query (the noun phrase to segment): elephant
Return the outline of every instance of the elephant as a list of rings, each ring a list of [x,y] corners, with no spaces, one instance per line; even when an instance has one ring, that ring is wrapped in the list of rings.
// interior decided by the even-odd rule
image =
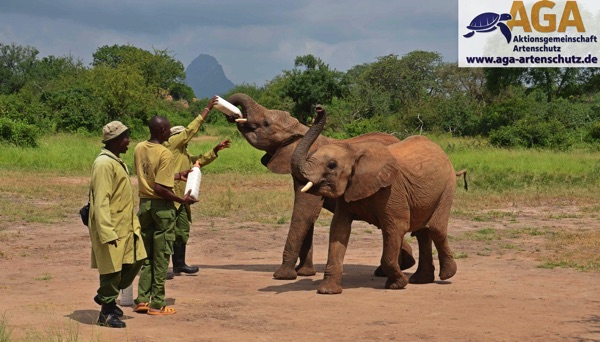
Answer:
[[[230,113],[223,113],[229,122],[237,122],[237,128],[250,145],[266,153],[260,160],[270,171],[279,174],[291,174],[291,156],[300,140],[309,129],[286,111],[267,109],[259,104],[246,94],[237,93],[228,97],[227,101],[236,106],[241,107],[242,118]],[[274,272],[273,277],[279,279],[291,280],[301,276],[311,276],[316,274],[312,258],[314,225],[320,213],[322,208],[335,213],[335,201],[321,196],[300,192],[301,185],[294,179],[294,205],[288,234],[283,252],[281,266]],[[341,142],[351,145],[366,141],[377,141],[383,145],[387,145],[399,142],[397,138],[391,135],[382,133],[371,133],[344,140],[332,139],[319,134],[315,137],[314,148],[337,142]],[[402,248],[402,269],[408,269],[415,264],[411,247],[408,243],[403,243]]]
[[[291,162],[292,174],[296,181],[306,185],[300,191],[336,200],[336,209],[330,227],[328,258],[323,280],[317,288],[318,294],[337,294],[342,292],[343,259],[347,248],[353,220],[361,220],[373,224],[382,230],[383,237],[382,270],[387,277],[385,289],[403,289],[409,283],[433,283],[435,269],[432,254],[432,240],[439,253],[440,279],[445,280],[455,275],[457,268],[448,241],[447,230],[456,184],[456,177],[465,171],[456,172],[448,157],[439,146],[425,136],[412,136],[393,144],[385,145],[377,141],[364,141],[357,143],[336,142],[314,148],[314,143],[325,125],[326,111],[318,105],[316,122],[305,135],[294,151]],[[405,234],[410,232],[418,238],[419,256],[417,271],[409,279],[401,272],[398,259]]]

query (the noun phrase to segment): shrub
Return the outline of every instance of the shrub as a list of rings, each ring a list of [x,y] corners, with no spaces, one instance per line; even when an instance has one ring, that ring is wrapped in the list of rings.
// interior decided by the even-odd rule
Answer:
[[[595,122],[590,128],[587,135],[587,140],[589,140],[591,142],[600,142],[600,122]]]
[[[0,140],[17,146],[28,147],[37,147],[37,140],[40,135],[40,133],[37,127],[21,122],[17,122],[4,118],[0,118]]]

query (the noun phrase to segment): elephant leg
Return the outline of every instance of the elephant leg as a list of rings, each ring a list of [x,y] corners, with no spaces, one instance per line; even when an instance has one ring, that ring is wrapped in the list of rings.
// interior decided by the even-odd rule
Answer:
[[[400,246],[402,245],[404,237],[404,233],[399,234],[397,229],[390,229],[382,226],[383,240],[383,252],[381,262],[381,266],[383,270],[388,277],[385,284],[385,288],[390,289],[403,289],[408,283],[408,278],[401,272],[398,260],[400,257]],[[401,229],[402,232],[406,231]]]
[[[457,268],[456,262],[454,261],[452,252],[449,245],[447,234],[447,228],[450,215],[450,209],[452,201],[452,195],[454,192],[454,187],[450,187],[447,193],[452,194],[447,196],[445,201],[443,201],[444,205],[440,206],[433,215],[429,223],[429,229],[430,235],[437,250],[440,267],[439,277],[442,281],[450,278],[455,275]]]
[[[432,241],[428,228],[423,228],[412,233],[417,239],[419,247],[419,260],[416,272],[410,277],[409,282],[413,284],[422,284],[434,282],[435,277],[434,274],[435,268],[433,264],[432,247]]]
[[[283,252],[282,263],[278,270],[273,273],[274,279],[289,280],[297,279],[296,263],[302,251],[306,252],[304,255],[305,259],[301,261],[300,269],[302,270],[300,275],[312,275],[316,274],[313,264],[312,257],[312,233],[314,230],[314,223],[318,217],[323,204],[323,200],[321,196],[316,196],[300,192],[300,187],[295,180],[295,194],[294,207],[287,239]]]
[[[341,282],[343,271],[343,261],[347,247],[351,231],[351,227],[352,219],[350,214],[341,214],[337,210],[332,220],[330,231],[329,242],[328,258],[323,280],[316,290],[320,294],[338,294],[342,292]]]
[[[307,233],[300,250],[299,257],[300,261],[298,266],[296,266],[296,271],[298,276],[312,276],[316,274],[316,271],[313,264],[313,245],[314,223]]]
[[[399,258],[400,269],[405,270],[410,268],[415,265],[416,261],[412,253],[412,248],[408,242],[404,239],[403,239],[401,252]],[[387,277],[380,264],[374,272],[374,276],[381,277]]]
[[[440,268],[439,276],[441,280],[445,280],[450,278],[456,274],[457,268],[456,262],[454,261],[453,256],[451,250],[449,246],[446,230],[440,231],[436,229],[431,229],[430,232],[434,243],[438,252],[438,256],[439,260]]]

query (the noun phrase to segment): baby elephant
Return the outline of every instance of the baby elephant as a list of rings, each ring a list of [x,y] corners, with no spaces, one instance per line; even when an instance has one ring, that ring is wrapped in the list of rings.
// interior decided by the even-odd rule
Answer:
[[[403,289],[409,281],[399,268],[399,255],[405,234],[411,232],[417,237],[419,248],[418,268],[410,279],[410,283],[430,283],[434,281],[434,270],[431,241],[438,249],[440,268],[439,276],[442,280],[451,278],[456,272],[457,268],[448,243],[447,228],[456,185],[456,172],[447,156],[439,146],[423,136],[412,136],[400,142],[386,146],[377,142],[367,142],[350,145],[343,143],[324,145],[308,156],[310,147],[325,125],[325,111],[318,106],[316,122],[297,147],[291,160],[293,176],[305,185],[302,191],[336,199],[336,209],[330,227],[328,259],[323,281],[318,288],[318,294],[336,294],[342,292],[341,281],[344,257],[349,239],[352,220],[362,220],[381,228],[383,235],[383,251],[381,261],[382,271],[388,276],[385,287],[389,289]]]

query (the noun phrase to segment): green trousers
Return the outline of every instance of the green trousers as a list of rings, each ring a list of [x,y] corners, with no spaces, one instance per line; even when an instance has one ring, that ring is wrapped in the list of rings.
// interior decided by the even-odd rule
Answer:
[[[150,302],[150,308],[159,309],[166,305],[165,298],[165,285],[168,266],[170,257],[173,253],[173,242],[175,239],[174,226],[175,228],[176,209],[172,201],[160,199],[140,199],[140,208],[138,214],[141,226],[141,233],[148,256],[141,269],[140,277],[138,285],[138,295],[134,303]]]
[[[175,243],[180,244],[187,244],[190,234],[190,223],[188,210],[186,205],[181,205],[177,210],[176,214],[175,235]]]
[[[97,292],[99,298],[103,303],[108,304],[115,302],[119,295],[119,291],[128,287],[132,284],[141,267],[142,267],[143,261],[139,261],[133,264],[122,264],[122,270],[117,272],[101,275],[100,276],[100,285]]]

